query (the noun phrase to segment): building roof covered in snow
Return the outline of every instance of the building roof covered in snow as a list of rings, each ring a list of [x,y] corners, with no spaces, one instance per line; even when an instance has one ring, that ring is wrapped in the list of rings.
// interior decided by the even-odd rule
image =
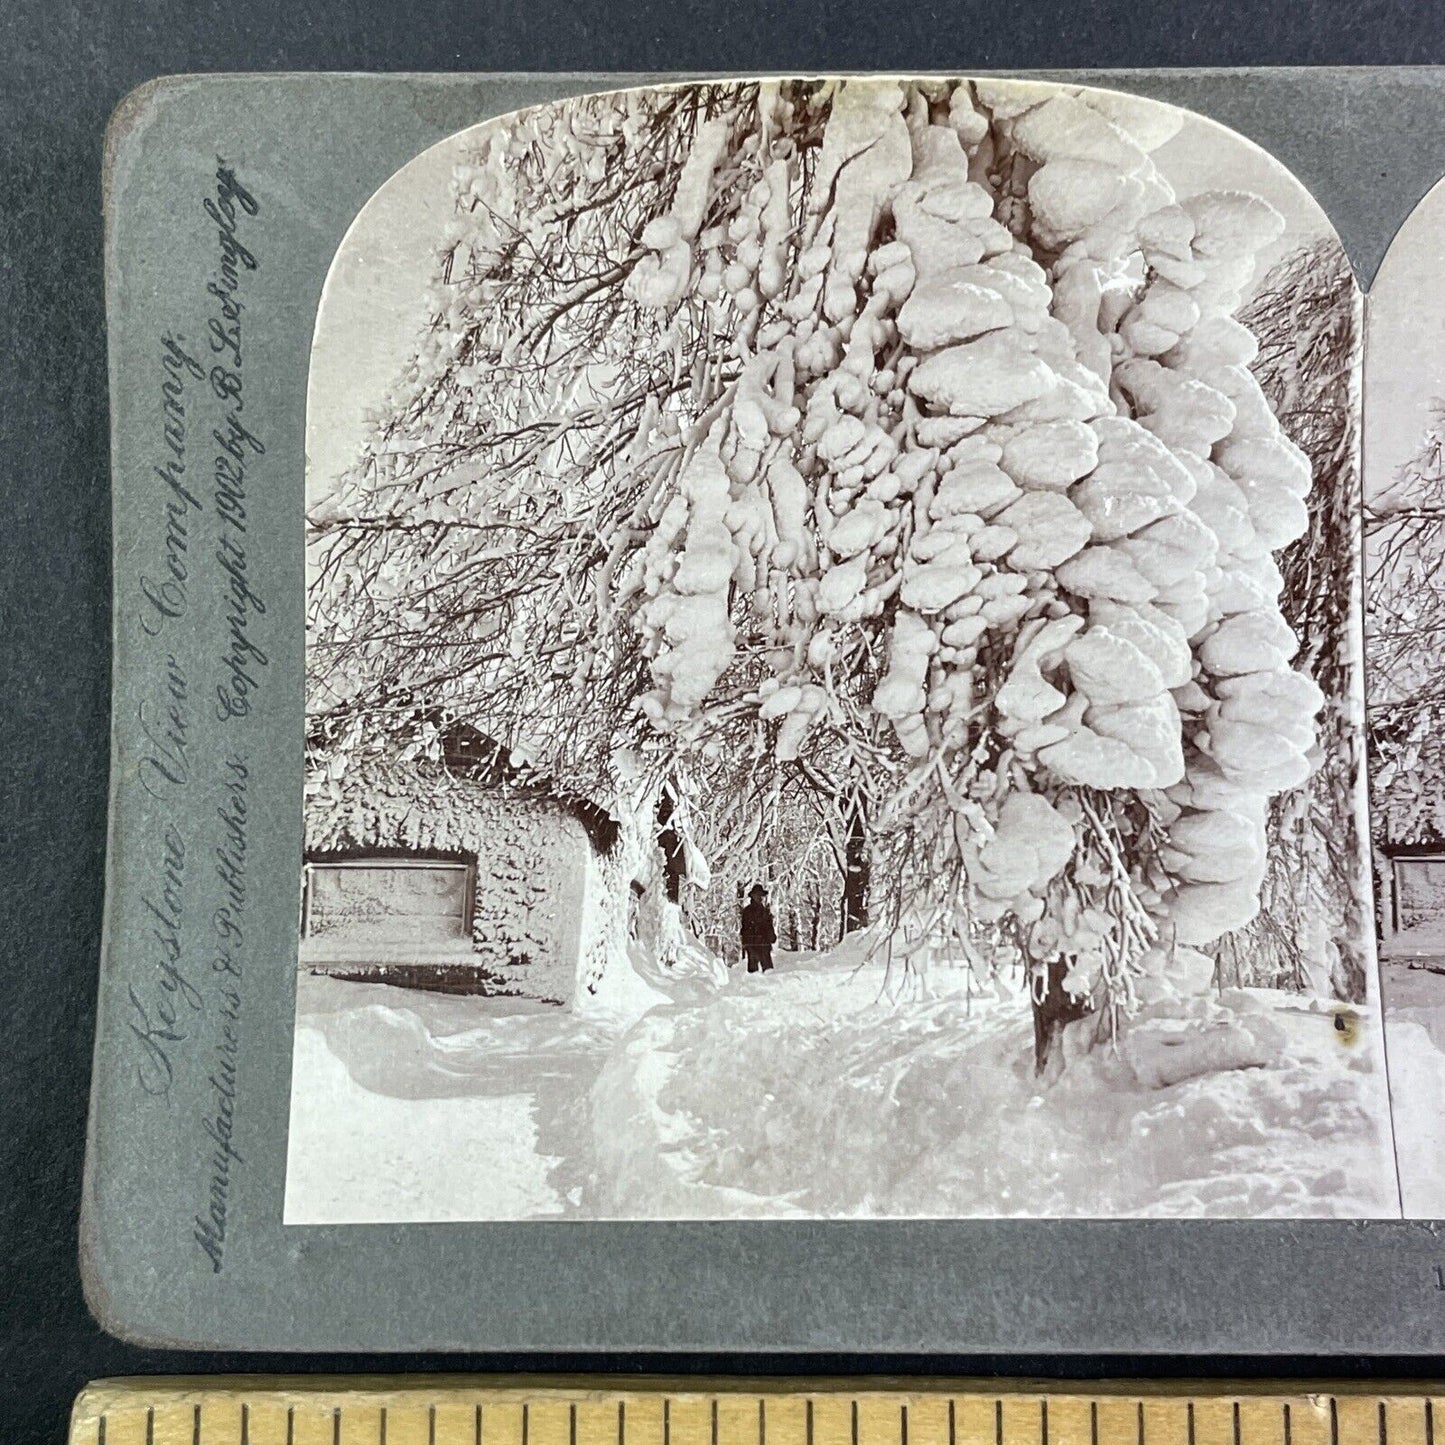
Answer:
[[[308,852],[345,846],[374,846],[388,829],[384,821],[400,809],[426,808],[441,818],[479,788],[533,808],[550,805],[579,822],[597,854],[610,852],[618,836],[618,822],[608,809],[537,768],[464,720],[448,718],[434,710],[418,709],[414,725],[394,735],[393,756],[330,764],[331,747],[315,719],[308,741],[306,844]],[[433,742],[428,749],[416,745],[427,735]],[[447,847],[440,840],[426,846]]]

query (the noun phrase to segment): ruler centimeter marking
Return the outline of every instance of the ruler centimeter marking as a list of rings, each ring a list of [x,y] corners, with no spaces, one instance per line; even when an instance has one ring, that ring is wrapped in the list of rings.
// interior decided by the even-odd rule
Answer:
[[[1435,1445],[1434,1399],[1445,1394],[1445,1384],[1370,1391],[1347,1387],[1156,1385],[1097,1389],[849,1382],[711,1383],[691,1380],[612,1388],[603,1382],[503,1386],[438,1377],[408,1380],[146,1380],[100,1382],[81,1393],[73,1414],[69,1445]]]

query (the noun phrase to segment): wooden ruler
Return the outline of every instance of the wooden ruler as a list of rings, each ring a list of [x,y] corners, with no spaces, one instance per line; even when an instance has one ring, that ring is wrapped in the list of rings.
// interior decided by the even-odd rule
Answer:
[[[70,1445],[1435,1445],[1435,1419],[1445,1424],[1445,1385],[1377,1388],[1176,1384],[1075,1387],[994,1382],[836,1381],[535,1381],[436,1376],[400,1379],[322,1378],[133,1379],[97,1382],[81,1393],[73,1414]]]

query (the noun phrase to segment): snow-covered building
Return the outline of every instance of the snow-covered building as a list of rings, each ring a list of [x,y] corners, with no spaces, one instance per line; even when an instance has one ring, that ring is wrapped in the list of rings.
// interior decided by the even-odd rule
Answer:
[[[1401,719],[1380,708],[1374,719],[1372,742],[1376,751],[1372,776],[1371,818],[1377,889],[1377,912],[1381,937],[1388,941],[1402,934],[1445,935],[1445,792],[1442,788],[1436,725],[1432,719]],[[1428,723],[1422,739],[1416,731],[1422,721]]]
[[[1386,838],[1379,845],[1380,916],[1383,934],[1387,937],[1422,929],[1434,934],[1445,932],[1445,837],[1433,835],[1409,842],[1399,842]]]
[[[344,978],[450,991],[523,996],[559,1003],[572,1003],[587,962],[601,949],[597,909],[587,907],[600,860],[614,847],[618,826],[606,810],[511,762],[496,744],[464,723],[450,727],[440,738],[440,758],[400,758],[330,769],[314,748],[305,811],[305,847],[299,958],[301,968]]]

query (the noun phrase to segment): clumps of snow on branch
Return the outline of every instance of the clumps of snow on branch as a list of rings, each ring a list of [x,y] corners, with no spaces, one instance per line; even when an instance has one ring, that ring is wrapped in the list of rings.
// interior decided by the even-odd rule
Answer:
[[[985,904],[1012,910],[1023,896],[1041,897],[1051,882],[1062,872],[1074,853],[1075,837],[1072,823],[1039,794],[1011,793],[1003,802],[991,836],[976,849],[969,875]]]
[[[733,535],[725,522],[730,500],[728,474],[718,454],[704,445],[684,465],[680,485],[648,545],[648,552],[665,578],[638,614],[638,625],[652,658],[651,670],[658,688],[643,698],[643,708],[656,717],[688,715],[708,697],[732,658],[733,631],[727,602],[736,562]]]
[[[712,119],[701,126],[679,176],[670,211],[649,221],[642,231],[641,242],[648,252],[627,276],[626,293],[644,306],[663,307],[680,301],[689,287],[693,263],[693,245],[705,214],[715,167],[721,159],[728,137],[729,123],[723,118]]]

